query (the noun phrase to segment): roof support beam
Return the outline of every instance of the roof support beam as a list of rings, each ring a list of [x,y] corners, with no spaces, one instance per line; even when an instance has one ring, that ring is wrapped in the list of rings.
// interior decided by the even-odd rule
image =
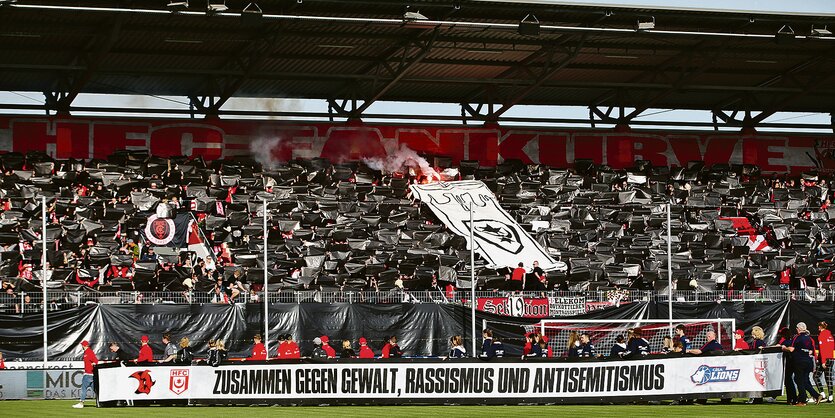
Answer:
[[[69,66],[83,65],[84,70],[78,73],[67,72],[57,79],[51,92],[45,92],[46,103],[57,110],[59,114],[68,114],[72,103],[87,85],[99,68],[105,57],[119,39],[126,15],[121,14],[107,18],[112,23],[87,42],[83,48],[70,62]]]
[[[379,58],[362,69],[358,74],[370,79],[370,86],[367,93],[362,91],[366,89],[360,78],[345,84],[332,98],[328,99],[329,107],[333,107],[337,112],[352,118],[359,118],[375,102],[381,98],[392,88],[405,77],[408,71],[421,62],[429,55],[440,31],[439,27],[424,30],[419,34],[409,38],[386,50]],[[338,99],[349,99],[353,104],[349,112],[345,106],[337,106]],[[361,104],[357,105],[356,100],[362,100]]]
[[[794,80],[797,74],[820,63],[830,59],[833,53],[835,53],[835,47],[827,52],[812,57],[762,81],[753,86],[757,88],[765,88],[770,87],[787,80]],[[747,108],[751,108],[749,101],[752,97],[746,92],[742,92],[728,97],[719,102],[714,106],[714,110],[719,111],[733,107],[739,108],[738,104],[742,103],[743,107]]]
[[[651,98],[643,100],[643,104],[637,107],[631,112],[620,119],[625,122],[630,121],[660,101],[679,91],[687,82],[704,73],[715,65],[717,58],[723,54],[728,42],[727,40],[720,46],[715,48],[712,53],[706,56],[700,56],[702,62],[696,67],[694,71],[688,72],[686,64],[682,71],[672,83],[672,87],[654,95]],[[688,62],[695,58],[691,55],[687,55]]]
[[[215,95],[207,106],[204,100],[191,100],[191,104],[197,108],[200,112],[210,116],[216,117],[220,108],[234,95],[253,74],[261,68],[264,62],[275,50],[281,36],[283,26],[273,27],[270,31],[262,32],[260,25],[253,40],[247,46],[237,53],[229,57],[219,70],[221,71],[230,70],[228,75],[217,78],[210,76],[198,92]]]
[[[801,98],[807,95],[820,85],[832,78],[835,74],[831,73],[815,77],[807,83],[803,91],[796,93],[772,103],[768,108],[764,110],[755,117],[752,118],[752,123],[756,125],[763,122],[767,118],[783,109],[788,105]]]
[[[392,76],[388,79],[380,86],[372,89],[373,93],[367,96],[361,105],[355,108],[351,116],[358,117],[374,103],[399,82],[403,79],[407,72],[427,57],[431,50],[440,29],[437,28],[433,30],[433,36],[427,41],[415,45],[418,49],[418,54],[409,59],[407,57],[410,53],[408,45],[404,50],[402,57],[396,69],[389,68],[389,66],[378,67],[378,69],[383,68]],[[376,84],[377,80],[373,83]]]
[[[514,96],[503,102],[500,108],[495,110],[491,110],[489,117],[490,120],[496,120],[514,106],[519,103],[553,77],[557,73],[563,69],[575,59],[582,48],[582,41],[578,46],[568,50],[567,56],[550,68],[546,67],[542,73],[537,78],[534,83],[518,92]]]
[[[589,120],[592,127],[596,127],[596,122],[599,122],[609,124],[618,124],[622,121],[618,118],[611,116],[612,112],[617,108],[613,106],[608,107],[605,112],[601,110],[598,106],[589,106]],[[622,118],[624,111],[623,107],[619,107],[620,115]],[[599,118],[596,121],[595,117]]]

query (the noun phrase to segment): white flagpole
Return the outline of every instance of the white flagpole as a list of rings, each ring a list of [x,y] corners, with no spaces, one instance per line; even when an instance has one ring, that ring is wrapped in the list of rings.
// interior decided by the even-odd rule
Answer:
[[[264,307],[264,338],[263,340],[268,359],[269,357],[269,331],[268,308],[268,255],[267,244],[268,240],[267,219],[267,199],[264,197],[263,204],[263,250],[264,272],[263,278],[264,286],[263,284]]]
[[[476,309],[477,299],[475,294],[476,288],[476,281],[474,265],[474,252],[475,248],[473,214],[473,201],[470,204],[470,232],[470,258],[471,280],[471,303],[472,347],[472,356],[477,357],[478,355],[476,351],[476,341],[477,337],[476,330]]]
[[[48,308],[47,293],[47,221],[46,219],[47,215],[46,204],[47,200],[45,196],[42,196],[42,237],[43,245],[41,258],[42,270],[41,279],[43,303],[43,312],[42,316],[43,324],[43,358],[44,380],[44,384],[46,384],[46,373],[48,362],[48,316],[47,312]]]
[[[672,283],[672,265],[671,242],[671,204],[668,202],[666,206],[667,216],[667,244],[668,278],[668,310],[670,333],[671,338],[674,334],[673,327],[673,304],[672,300],[673,296]]]

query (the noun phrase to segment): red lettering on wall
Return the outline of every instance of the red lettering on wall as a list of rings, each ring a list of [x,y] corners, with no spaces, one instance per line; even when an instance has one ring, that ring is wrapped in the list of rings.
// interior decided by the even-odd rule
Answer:
[[[326,158],[334,162],[342,162],[352,160],[360,160],[364,158],[384,158],[387,154],[381,142],[381,136],[379,130],[371,128],[354,127],[350,128],[335,128],[330,131],[326,142],[321,153],[321,158]]]
[[[507,133],[499,144],[498,151],[504,160],[508,160],[512,159],[519,160],[526,164],[532,164],[533,162],[523,149],[525,146],[537,136],[535,133]]]
[[[579,134],[574,136],[574,154],[575,160],[588,159],[597,164],[603,164],[603,145],[604,137],[599,134]]]
[[[94,140],[93,147],[93,155],[109,155],[117,151],[124,149],[129,145],[138,147],[143,146],[145,141],[133,140],[128,140],[128,133],[147,135],[148,127],[144,125],[110,124],[94,124],[93,129]]]
[[[429,156],[449,156],[455,164],[466,158],[476,160],[485,167],[510,159],[562,168],[573,166],[576,160],[584,159],[618,168],[630,168],[636,159],[650,160],[654,165],[685,164],[691,161],[702,161],[709,165],[720,163],[740,163],[757,164],[765,172],[801,171],[816,167],[825,170],[835,170],[835,138],[831,135],[809,135],[744,133],[734,134],[674,133],[624,130],[616,131],[560,131],[532,128],[506,128],[495,124],[481,127],[415,125],[411,126],[319,123],[291,124],[274,121],[239,120],[189,120],[45,118],[21,117],[0,117],[1,136],[12,138],[3,148],[17,152],[46,151],[57,158],[104,158],[121,149],[148,149],[152,153],[163,157],[182,155],[215,159],[249,154],[252,143],[260,139],[257,151],[269,153],[277,160],[324,157],[336,162],[386,157],[387,151],[404,145]],[[274,138],[281,141],[262,141]]]
[[[664,152],[666,152],[668,143],[660,138],[645,136],[636,136],[634,133],[627,136],[617,135],[607,137],[607,147],[608,165],[617,169],[632,167],[636,159],[641,159],[649,161],[654,165],[660,166],[664,166],[668,164],[667,158]]]
[[[83,122],[68,122],[60,121],[55,123],[55,133],[51,135],[48,131],[49,123],[45,122],[14,122],[12,136],[13,150],[19,152],[39,151],[44,152],[54,148],[55,158],[87,158],[89,153],[89,123]]]
[[[567,154],[568,148],[568,135],[564,134],[553,135],[541,134],[539,137],[539,162],[548,166],[555,167],[569,167],[569,163]]]
[[[762,171],[772,171],[783,172],[787,170],[786,165],[772,165],[769,159],[776,158],[783,158],[783,154],[782,147],[785,146],[785,141],[777,139],[768,139],[760,137],[745,137],[743,140],[743,162],[746,164],[754,164],[759,166]],[[770,147],[776,151],[770,151]]]
[[[490,131],[478,131],[469,133],[469,155],[468,159],[473,160],[477,160],[483,165],[492,166],[497,164],[498,154],[498,136],[499,132],[495,129]]]
[[[730,137],[710,137],[705,139],[695,138],[678,138],[670,139],[669,141],[675,156],[681,166],[686,166],[689,161],[703,161],[708,165],[730,162],[732,157],[734,148],[738,142],[738,138]],[[704,144],[704,154],[701,150],[701,144]]]
[[[219,128],[211,126],[172,125],[158,128],[151,133],[150,154],[166,157],[182,155],[195,156],[201,156],[206,159],[217,159],[222,156],[223,134]]]

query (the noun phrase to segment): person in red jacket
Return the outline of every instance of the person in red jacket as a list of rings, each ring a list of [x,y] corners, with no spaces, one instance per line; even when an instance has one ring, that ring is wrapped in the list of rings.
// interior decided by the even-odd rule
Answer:
[[[832,370],[835,365],[835,341],[830,330],[828,330],[828,323],[822,320],[818,325],[819,332],[818,339],[818,345],[819,353],[818,357],[821,365],[821,377],[828,394],[828,401],[833,402],[833,380],[835,380],[835,371]]]
[[[293,339],[292,334],[287,334],[283,336],[284,343],[282,350],[281,358],[286,359],[301,359],[300,351],[297,343]]]
[[[151,348],[148,344],[150,338],[146,335],[142,335],[140,340],[141,342],[141,346],[139,351],[139,355],[136,360],[133,360],[138,364],[147,364],[153,362],[153,353]]]
[[[265,346],[262,342],[262,338],[260,334],[256,334],[253,338],[254,343],[252,353],[249,357],[242,360],[243,361],[263,361],[267,360],[267,352]]]
[[[286,338],[284,334],[279,334],[278,337],[279,343],[278,341],[277,354],[277,358],[281,359],[285,359],[284,354],[286,350]]]
[[[359,358],[367,359],[371,359],[375,358],[374,352],[368,347],[366,337],[360,337],[358,341],[360,346],[359,349]]]
[[[745,332],[741,329],[737,329],[734,336],[735,340],[735,345],[734,350],[746,350],[750,349],[749,344],[745,341],[744,336]]]
[[[523,356],[526,356],[530,354],[532,350],[533,338],[533,333],[529,333],[525,334],[525,344],[523,348]]]
[[[520,291],[524,289],[525,285],[525,278],[527,273],[524,268],[524,264],[520,262],[516,268],[512,272],[510,280],[510,290],[516,291]]]
[[[98,364],[98,360],[88,341],[85,340],[80,343],[84,352],[83,356],[84,370],[81,386],[80,402],[73,405],[73,408],[83,408],[86,398],[88,389],[93,388],[93,384],[94,374],[93,376],[94,366]]]
[[[334,349],[329,345],[329,340],[328,336],[321,336],[322,345],[322,349],[327,353],[328,358],[336,358],[336,354]]]
[[[402,357],[402,352],[397,344],[397,340],[396,336],[391,336],[387,342],[382,349],[381,358],[397,358]]]
[[[4,370],[6,367],[4,361],[3,355],[1,351],[0,354],[0,370]]]

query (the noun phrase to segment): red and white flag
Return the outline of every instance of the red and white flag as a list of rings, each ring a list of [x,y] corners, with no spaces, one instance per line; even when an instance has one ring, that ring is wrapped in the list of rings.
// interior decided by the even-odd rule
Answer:
[[[767,251],[771,249],[763,235],[750,235],[747,243],[751,251]]]
[[[199,230],[197,223],[193,219],[189,225],[189,232],[187,238],[188,250],[193,252],[201,259],[213,255]]]

